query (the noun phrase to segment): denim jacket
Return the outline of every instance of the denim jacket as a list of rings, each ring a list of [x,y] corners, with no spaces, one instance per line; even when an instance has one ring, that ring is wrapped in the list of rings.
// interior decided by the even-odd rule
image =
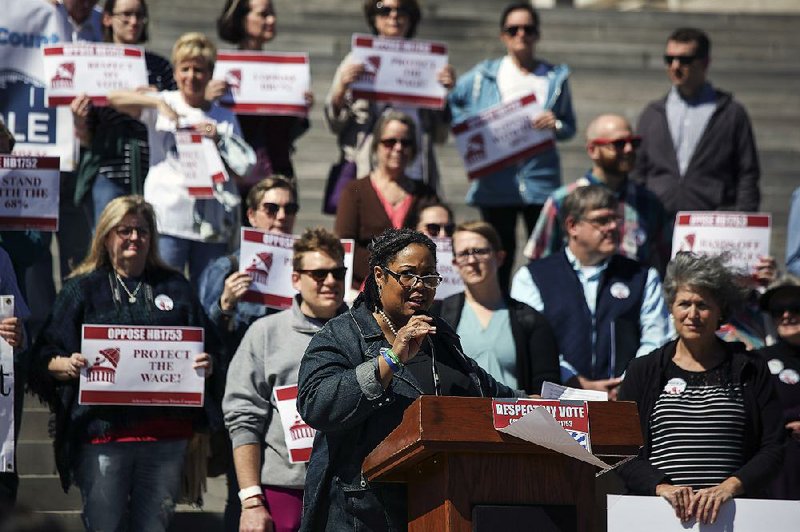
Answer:
[[[501,169],[491,174],[473,181],[467,195],[467,202],[472,205],[488,207],[533,204],[543,204],[549,196],[561,183],[560,159],[557,149],[553,148],[536,154],[527,160]],[[498,58],[481,62],[457,80],[456,85],[447,98],[453,124],[457,124],[478,113],[502,102],[497,81],[497,75],[502,59]],[[541,60],[533,74],[549,78],[548,95],[544,107],[553,112],[562,125],[556,132],[556,140],[566,140],[574,136],[576,129],[576,121],[567,80],[571,70],[565,65],[552,65]]]
[[[322,530],[405,530],[407,525],[406,488],[401,484],[369,482],[362,476],[361,468],[364,458],[401,422],[404,411],[422,392],[420,384],[405,367],[395,374],[388,388],[384,390],[377,377],[377,359],[380,347],[391,347],[366,304],[358,303],[352,309],[328,322],[312,339],[301,362],[297,406],[302,419],[318,431],[306,476],[301,531]],[[434,350],[453,350],[457,360],[463,361],[462,371],[468,374],[473,385],[470,391],[473,396],[512,397],[523,394],[498,383],[472,360],[464,355],[457,334],[442,319],[435,317],[437,334],[431,337]]]

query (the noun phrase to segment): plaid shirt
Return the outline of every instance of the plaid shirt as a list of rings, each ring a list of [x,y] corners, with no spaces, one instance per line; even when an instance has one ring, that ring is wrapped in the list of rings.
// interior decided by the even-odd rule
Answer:
[[[621,241],[618,251],[623,256],[637,260],[662,272],[670,256],[672,228],[672,221],[668,220],[662,205],[655,195],[643,186],[628,179],[623,187],[615,194],[619,202],[620,215],[623,219],[620,227]],[[573,183],[560,187],[548,199],[544,205],[536,225],[524,249],[525,256],[531,260],[541,258],[560,251],[565,245],[565,235],[559,219],[559,213],[567,195],[580,186],[597,185],[606,185],[590,172]]]

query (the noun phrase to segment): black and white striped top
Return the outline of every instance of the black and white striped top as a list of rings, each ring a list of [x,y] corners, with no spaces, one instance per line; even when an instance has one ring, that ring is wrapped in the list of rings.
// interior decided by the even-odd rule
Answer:
[[[742,386],[731,381],[731,367],[729,361],[705,372],[690,372],[680,368],[672,362],[666,372],[668,382],[657,400],[651,416],[650,431],[652,449],[649,461],[666,475],[672,484],[691,486],[696,489],[719,484],[742,466],[745,416]]]

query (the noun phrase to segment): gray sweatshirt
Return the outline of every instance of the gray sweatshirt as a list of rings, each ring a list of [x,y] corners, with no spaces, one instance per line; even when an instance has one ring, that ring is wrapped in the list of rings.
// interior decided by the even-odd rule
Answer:
[[[312,337],[324,323],[306,317],[301,311],[297,295],[291,308],[278,313],[260,318],[249,327],[232,360],[228,371],[224,398],[222,405],[225,423],[234,448],[247,444],[260,444],[264,453],[261,472],[261,484],[266,485],[299,489],[304,487],[306,464],[290,464],[279,413],[273,399],[273,387],[297,384],[299,366],[306,348]]]

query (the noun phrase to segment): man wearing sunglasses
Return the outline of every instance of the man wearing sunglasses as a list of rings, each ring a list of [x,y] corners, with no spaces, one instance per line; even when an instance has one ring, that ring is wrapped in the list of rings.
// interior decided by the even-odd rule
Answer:
[[[297,530],[300,519],[306,468],[304,463],[290,463],[281,418],[272,401],[273,389],[278,386],[297,385],[301,359],[312,336],[330,319],[347,309],[343,302],[345,291],[344,250],[338,238],[324,228],[308,229],[294,244],[292,284],[299,292],[290,309],[259,319],[248,329],[232,361],[228,372],[223,407],[225,422],[233,444],[233,453],[242,507],[240,530]]]
[[[621,220],[615,195],[605,186],[589,185],[576,188],[564,201],[561,218],[568,241],[563,251],[532,262],[518,271],[514,277],[511,293],[512,298],[523,302],[544,314],[554,331],[561,360],[561,382],[574,387],[604,391],[613,399],[629,361],[659,347],[669,339],[671,330],[667,309],[663,299],[660,279],[656,270],[617,254]]]
[[[672,87],[667,96],[649,104],[640,115],[637,132],[642,138],[642,145],[639,151],[634,176],[644,182],[662,201],[671,219],[677,211],[731,210],[754,211],[758,209],[760,197],[759,187],[760,169],[752,127],[744,107],[729,94],[713,87],[706,79],[710,60],[710,41],[703,31],[692,28],[681,28],[673,32],[667,41],[664,62]]]
[[[669,256],[670,247],[669,234],[664,229],[667,225],[667,220],[661,201],[644,186],[629,178],[629,173],[633,168],[642,139],[634,135],[628,121],[620,115],[607,114],[596,117],[589,125],[586,134],[587,140],[586,149],[593,167],[582,177],[573,183],[561,187],[552,194],[545,204],[523,252],[531,261],[560,251],[565,245],[565,236],[558,219],[565,199],[572,191],[581,186],[596,185],[607,187],[615,196],[618,202],[621,221],[619,229],[621,238],[618,253],[663,271]]]

